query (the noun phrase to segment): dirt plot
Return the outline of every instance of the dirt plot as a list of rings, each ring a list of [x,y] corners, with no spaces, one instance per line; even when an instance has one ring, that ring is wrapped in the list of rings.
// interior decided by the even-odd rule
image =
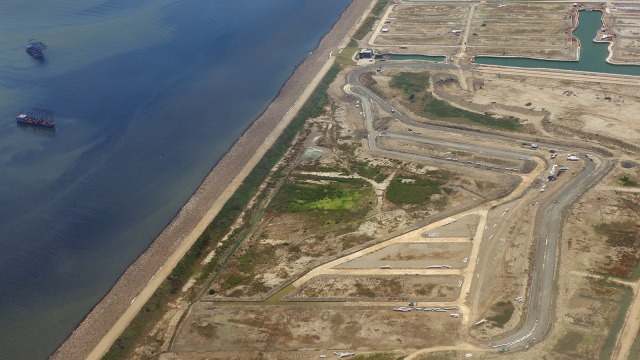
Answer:
[[[400,13],[408,16],[438,16],[438,14],[454,14],[466,11],[468,7],[466,5],[446,4],[417,4],[413,5],[401,4],[393,7],[393,11],[390,13],[395,16],[389,16],[396,18]]]
[[[637,24],[635,24],[631,27],[618,27],[617,32],[618,35],[622,37],[640,37],[640,28],[637,26],[640,26],[640,19],[638,19]],[[628,39],[631,40],[635,40],[633,39]]]
[[[477,224],[478,226],[479,216],[475,215],[467,215],[448,224],[431,230],[427,233],[422,234],[422,236],[427,237],[451,237],[472,238],[476,232]]]
[[[403,45],[446,45],[448,46],[460,44],[462,38],[455,36],[435,36],[435,32],[430,32],[429,35],[425,34],[391,34],[378,37],[376,45],[384,46],[385,45],[394,45],[398,44]]]
[[[566,36],[537,36],[517,35],[499,34],[483,34],[479,36],[473,36],[469,37],[468,46],[477,46],[496,47],[496,43],[503,45],[514,41],[512,48],[532,48],[549,49],[562,48],[568,45],[568,42]],[[514,55],[511,51],[508,55]]]
[[[448,265],[455,269],[463,268],[467,266],[462,260],[470,255],[472,245],[470,241],[466,243],[415,243],[395,244],[335,267],[342,269],[377,269],[383,266],[390,266],[395,269],[406,268],[418,268],[423,269],[428,266],[437,265]]]
[[[488,107],[498,102],[504,105],[548,113],[551,126],[566,129],[567,135],[574,136],[578,135],[577,129],[593,135],[593,141],[604,136],[630,143],[637,143],[640,139],[640,123],[638,123],[636,114],[640,111],[640,99],[630,94],[637,94],[640,89],[636,86],[600,83],[595,86],[592,84],[552,79],[528,78],[517,76],[483,74],[476,79],[482,79],[482,86],[475,89],[472,94],[461,91],[454,87],[446,87],[446,93],[471,100],[475,104],[482,104]],[[528,116],[523,113],[517,117],[526,118],[534,128],[544,133],[550,129],[540,116]],[[501,112],[497,109],[492,111]],[[570,152],[570,149],[563,149]]]
[[[510,16],[515,13],[516,14],[521,12],[532,13],[538,13],[538,14],[550,17],[557,16],[554,12],[559,12],[566,11],[569,7],[564,4],[554,4],[532,3],[487,3],[477,9],[488,12],[493,16]]]
[[[411,301],[448,302],[456,300],[460,294],[460,288],[457,284],[462,280],[462,276],[451,275],[443,276],[397,275],[381,276],[343,276],[323,275],[314,278],[289,295],[290,299],[318,300],[337,299],[344,299],[366,301]]]
[[[587,271],[594,270],[598,272],[622,277],[637,279],[640,275],[640,230],[638,224],[640,224],[640,193],[630,193],[601,190],[596,190],[586,195],[571,212],[567,226],[567,246],[569,251],[576,254],[572,259],[577,270]],[[578,220],[589,220],[590,226],[583,226]],[[614,174],[613,179],[618,178]]]
[[[623,7],[619,7],[616,12],[605,13],[603,21],[607,32],[617,36],[613,43],[612,60],[617,63],[630,64],[639,64],[638,57],[640,53],[640,12],[637,8],[631,9]]]
[[[549,4],[471,4],[447,6],[426,3],[408,5],[400,4],[393,7],[383,26],[387,30],[376,35],[372,45],[384,47],[383,52],[393,45],[409,47],[411,52],[422,52],[427,54],[446,53],[438,47],[447,46],[462,45],[463,36],[454,36],[451,30],[464,30],[473,5],[474,9],[470,30],[467,36],[467,52],[471,55],[505,55],[565,59],[575,59],[577,51],[577,41],[572,41],[570,33],[573,26],[572,7],[567,5]],[[392,52],[404,52],[395,48]]]
[[[491,24],[490,26],[484,21],[472,21],[472,36],[494,35],[509,36],[515,35],[546,36],[557,36],[565,31],[566,27],[565,24],[557,23],[548,24],[544,22],[526,22],[529,27],[525,28],[521,26],[515,26],[511,19],[502,19],[498,20],[491,20]],[[479,35],[473,35],[474,33]]]
[[[421,5],[395,5],[384,25],[388,32],[378,34],[373,45],[380,46],[399,45],[442,45],[460,45],[461,37],[452,35],[451,30],[464,28],[469,10],[469,6],[451,6],[427,4]]]
[[[450,318],[446,313],[436,313],[417,311],[406,313],[396,313],[387,308],[311,307],[279,306],[251,306],[235,307],[231,306],[217,307],[207,303],[198,303],[193,308],[174,341],[172,353],[191,352],[257,351],[296,351],[330,349],[335,350],[339,349],[377,351],[392,351],[400,347],[406,350],[441,345],[453,345],[458,335],[459,320]]]

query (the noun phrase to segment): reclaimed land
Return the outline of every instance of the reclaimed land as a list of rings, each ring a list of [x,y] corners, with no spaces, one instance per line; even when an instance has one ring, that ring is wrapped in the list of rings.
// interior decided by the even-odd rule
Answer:
[[[321,40],[316,50],[305,59],[283,86],[278,95],[265,111],[236,142],[226,155],[222,157],[194,194],[145,252],[132,263],[103,298],[82,321],[62,345],[52,354],[51,359],[81,359],[101,357],[151,296],[218,213],[225,203],[283,131],[332,63],[329,59],[331,51],[339,45],[369,7],[372,0],[353,0],[329,33]],[[246,164],[241,169],[237,164]]]

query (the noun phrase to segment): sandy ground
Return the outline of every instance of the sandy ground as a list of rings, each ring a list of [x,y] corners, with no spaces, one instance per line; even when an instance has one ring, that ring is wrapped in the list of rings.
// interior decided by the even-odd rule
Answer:
[[[396,268],[425,268],[426,266],[443,265],[447,265],[457,269],[466,267],[466,263],[462,260],[470,255],[471,243],[454,243],[396,244],[382,249],[376,252],[362,257],[338,266],[337,268],[351,269],[366,268],[379,268],[386,265]]]
[[[372,2],[368,0],[354,0],[331,31],[323,38],[318,47],[296,70],[283,87],[278,96],[265,111],[237,141],[206,178],[193,196],[145,252],[129,267],[103,299],[97,304],[65,342],[52,354],[51,359],[73,359],[100,358],[123,331],[155,290],[213,219],[223,205],[287,125],[333,62],[329,52],[342,43],[346,36]],[[247,164],[239,169],[235,164]]]
[[[356,301],[417,301],[421,304],[425,302],[453,302],[460,296],[460,289],[457,285],[463,278],[457,275],[371,275],[369,271],[362,275],[350,275],[340,276],[324,275],[316,277],[289,295],[288,299],[294,300],[313,301],[339,300]]]
[[[243,306],[235,307],[223,306],[219,307],[204,303],[197,303],[192,310],[193,315],[186,319],[183,332],[175,339],[173,353],[163,354],[160,359],[190,359],[192,354],[207,354],[212,358],[221,351],[233,351],[235,356],[241,351],[263,351],[262,356],[246,355],[239,358],[246,359],[280,359],[280,357],[269,355],[274,352],[285,351],[298,354],[300,359],[319,359],[318,354],[327,354],[327,358],[337,358],[329,354],[335,351],[348,351],[360,353],[369,349],[380,351],[393,351],[400,347],[407,349],[414,349],[439,345],[454,345],[459,319],[452,318],[445,313],[418,311],[407,313],[398,313],[384,307],[364,307],[352,308],[337,306],[298,307],[278,306]],[[230,356],[224,358],[231,359],[236,357]]]

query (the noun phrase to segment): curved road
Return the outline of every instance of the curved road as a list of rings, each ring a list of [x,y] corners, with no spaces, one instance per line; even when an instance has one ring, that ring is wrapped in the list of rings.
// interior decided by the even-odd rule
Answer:
[[[554,291],[559,241],[564,221],[564,214],[570,205],[608,173],[612,166],[608,160],[596,157],[597,163],[582,155],[587,167],[561,190],[557,194],[553,203],[544,204],[538,211],[538,241],[536,245],[535,260],[531,267],[530,287],[525,318],[520,327],[499,339],[495,339],[491,346],[495,348],[508,349],[522,349],[541,341],[552,327],[554,319],[555,296]],[[378,132],[373,127],[373,112],[371,106],[374,103],[384,110],[394,113],[396,119],[410,126],[453,133],[478,136],[490,139],[510,140],[516,142],[522,140],[512,136],[482,133],[470,130],[458,129],[435,125],[419,124],[409,119],[377,95],[360,83],[358,79],[360,75],[378,68],[388,68],[393,67],[444,70],[476,70],[474,66],[457,66],[445,64],[418,62],[397,64],[387,63],[362,67],[348,74],[346,91],[352,90],[361,100],[366,121],[369,145],[372,150],[384,153],[393,153],[416,158],[420,156],[382,149],[377,145],[377,138],[381,136],[391,136],[396,138],[416,140],[453,147],[461,144],[434,139],[425,139],[428,135],[420,137],[404,135],[394,135]],[[527,157],[531,154],[521,154],[516,151],[506,154],[502,150],[465,144],[466,150],[483,151],[502,157]],[[543,143],[553,146],[566,146],[547,138]],[[448,162],[448,160],[429,158],[438,162]],[[581,151],[589,151],[585,149],[577,149]]]

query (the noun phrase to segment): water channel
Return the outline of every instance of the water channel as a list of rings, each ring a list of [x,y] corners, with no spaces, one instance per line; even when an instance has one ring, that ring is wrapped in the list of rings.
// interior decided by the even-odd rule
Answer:
[[[598,30],[602,27],[601,12],[597,11],[579,11],[579,26],[574,30],[573,35],[580,39],[580,61],[560,61],[536,59],[508,57],[495,57],[479,56],[474,58],[473,63],[482,64],[508,66],[528,68],[544,68],[583,71],[618,74],[633,75],[640,75],[640,66],[636,65],[614,65],[606,62],[605,60],[608,56],[608,43],[593,42],[594,37],[598,35]]]

